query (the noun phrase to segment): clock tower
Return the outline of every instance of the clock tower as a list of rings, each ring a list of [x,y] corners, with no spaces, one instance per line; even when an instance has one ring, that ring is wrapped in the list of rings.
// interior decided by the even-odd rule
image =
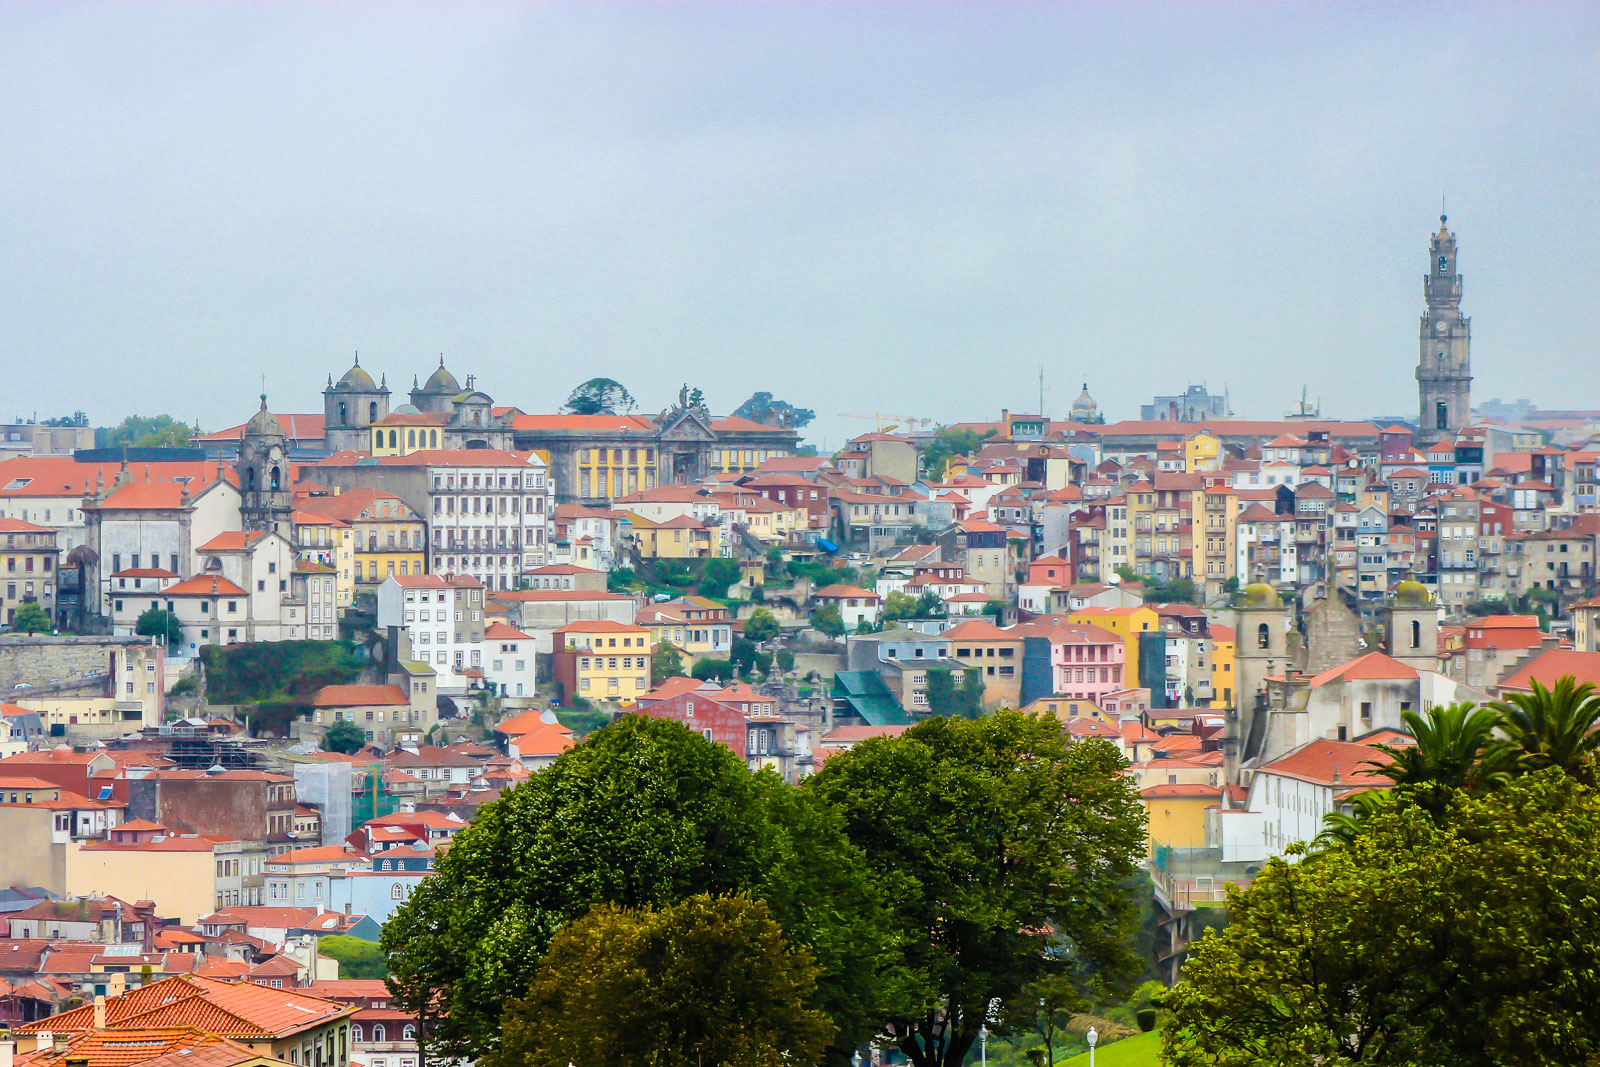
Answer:
[[[1470,421],[1470,319],[1461,314],[1462,279],[1457,270],[1457,246],[1455,237],[1446,227],[1447,217],[1441,214],[1439,231],[1430,240],[1429,268],[1424,280],[1426,310],[1421,320],[1419,362],[1415,373],[1419,392],[1419,418],[1417,443],[1426,445],[1468,426]]]

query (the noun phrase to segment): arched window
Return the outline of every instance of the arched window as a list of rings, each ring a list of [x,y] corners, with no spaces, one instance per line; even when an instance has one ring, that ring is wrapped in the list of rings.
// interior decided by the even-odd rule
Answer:
[[[252,491],[256,490],[256,472],[253,467],[246,470],[246,484],[247,490]]]
[[[362,1025],[358,1024],[352,1024],[351,1029],[351,1040],[354,1042],[362,1042],[364,1039],[364,1031]]]
[[[1258,626],[1257,640],[1258,644],[1258,649],[1268,649],[1270,646],[1270,628],[1268,624],[1263,623]]]
[[[386,1032],[385,1027],[381,1024],[374,1024],[372,1030],[372,1042],[384,1042],[386,1039]]]
[[[1444,276],[1447,272],[1447,257],[1441,256],[1438,261],[1438,273]]]
[[[378,418],[377,410],[378,406],[376,402],[369,402],[369,422],[375,422]]]
[[[433,429],[430,433],[431,447],[436,449],[438,446],[438,431]]]
[[[398,447],[398,433],[394,430],[389,431],[389,445],[391,448]]]
[[[339,419],[340,425],[348,425],[349,420],[348,418],[347,403],[340,401],[338,409]]]
[[[280,490],[280,482],[281,476],[279,467],[274,466],[270,472],[270,483],[272,492]]]
[[[1410,648],[1417,649],[1421,647],[1421,639],[1422,629],[1420,621],[1414,619],[1411,623],[1411,627]]]
[[[391,900],[402,900],[404,896],[403,888],[402,884],[397,882],[391,885]]]
[[[417,444],[416,430],[414,429],[409,430],[407,435],[408,441],[408,447],[415,447]]]
[[[402,1040],[409,1041],[414,1040],[415,1034],[415,1027],[411,1024],[406,1024],[403,1029],[402,1034]]]

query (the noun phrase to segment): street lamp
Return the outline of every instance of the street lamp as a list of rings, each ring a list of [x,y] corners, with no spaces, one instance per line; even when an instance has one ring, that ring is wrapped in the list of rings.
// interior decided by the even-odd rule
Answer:
[[[1092,1025],[1086,1034],[1086,1038],[1089,1049],[1089,1067],[1094,1067],[1095,1050],[1099,1035]]]
[[[851,1059],[852,1067],[861,1067],[862,1059],[859,1048],[854,1051]]]
[[[986,1067],[986,1042],[989,1032],[986,1026],[981,1024],[979,1033],[980,1039],[980,1057],[981,1067]]]

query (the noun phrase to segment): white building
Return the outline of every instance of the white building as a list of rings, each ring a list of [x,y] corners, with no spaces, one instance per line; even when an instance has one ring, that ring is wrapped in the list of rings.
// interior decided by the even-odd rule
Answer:
[[[427,514],[431,543],[431,571],[470,574],[490,590],[514,589],[525,570],[548,562],[548,542],[554,510],[554,489],[545,462],[536,454],[483,449],[454,452],[423,452],[393,459],[404,461],[433,457],[427,464],[431,500]]]
[[[392,626],[404,629],[409,638],[413,659],[434,664],[439,673],[439,687],[442,692],[466,688],[464,680],[453,684],[448,670],[483,669],[484,612],[485,587],[477,578],[467,574],[388,576],[377,588],[377,624],[381,629]]]
[[[483,636],[485,681],[502,697],[532,697],[537,691],[535,638],[503,623],[495,622],[488,625]]]

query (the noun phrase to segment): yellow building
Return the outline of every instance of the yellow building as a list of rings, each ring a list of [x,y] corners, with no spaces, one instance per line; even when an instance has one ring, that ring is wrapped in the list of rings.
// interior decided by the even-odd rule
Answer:
[[[159,914],[189,925],[223,907],[243,902],[229,895],[238,891],[243,879],[254,877],[248,869],[251,858],[238,855],[244,842],[189,835],[174,835],[150,824],[135,820],[112,829],[110,841],[87,843],[68,848],[65,855],[65,883],[68,896],[102,895],[127,900],[152,899],[157,905]]]
[[[1219,707],[1235,707],[1237,685],[1236,678],[1236,636],[1233,627],[1213,623],[1210,627],[1212,642],[1212,685],[1214,694],[1213,705]]]
[[[1160,618],[1155,610],[1146,606],[1117,608],[1105,607],[1087,607],[1068,613],[1068,621],[1075,624],[1097,626],[1110,632],[1123,641],[1125,648],[1124,680],[1127,688],[1137,688],[1141,686],[1139,675],[1139,635],[1148,632],[1159,632]]]
[[[1202,431],[1189,436],[1183,443],[1184,459],[1184,469],[1186,473],[1218,470],[1222,451],[1220,439],[1212,434]]]
[[[441,448],[441,428],[449,421],[451,414],[447,412],[392,412],[370,427],[371,444],[369,450],[375,457],[408,455],[412,452],[428,449],[436,450]]]
[[[14,518],[0,518],[0,622],[10,626],[17,610],[24,603],[36,601],[54,626],[57,614],[56,604],[58,547],[56,530]]]
[[[412,576],[426,573],[426,522],[403,500],[394,494],[375,489],[352,489],[295,495],[296,509],[340,519],[351,527],[353,584],[356,591],[368,591],[389,576]]]
[[[1217,484],[1193,495],[1194,515],[1192,522],[1195,559],[1193,574],[1196,584],[1202,588],[1205,602],[1224,596],[1223,586],[1236,570],[1237,518],[1240,511],[1240,498],[1234,490],[1225,484]]]
[[[950,643],[950,658],[963,667],[977,668],[984,677],[984,704],[986,708],[1008,707],[1015,708],[1020,706],[1023,642],[1021,637],[1006,632],[983,620],[971,620],[959,624],[944,632],[939,638]]]
[[[1140,794],[1147,816],[1147,848],[1150,855],[1161,845],[1182,848],[1202,848],[1206,842],[1206,811],[1221,804],[1222,786],[1203,784],[1164,783],[1144,787]]]
[[[631,525],[630,535],[640,556],[651,559],[693,559],[710,557],[717,546],[711,530],[699,521],[688,516],[679,516],[659,522],[654,521],[632,512],[625,512],[626,521]]]
[[[338,606],[342,608],[352,605],[355,591],[355,535],[353,527],[343,520],[317,512],[297,509],[292,514],[293,542],[301,559],[321,563],[333,568],[335,579],[335,595]]]
[[[648,690],[650,681],[651,630],[647,626],[626,624],[605,620],[588,620],[571,623],[554,632],[554,673],[566,700],[581,697],[587,700],[631,703]]]

